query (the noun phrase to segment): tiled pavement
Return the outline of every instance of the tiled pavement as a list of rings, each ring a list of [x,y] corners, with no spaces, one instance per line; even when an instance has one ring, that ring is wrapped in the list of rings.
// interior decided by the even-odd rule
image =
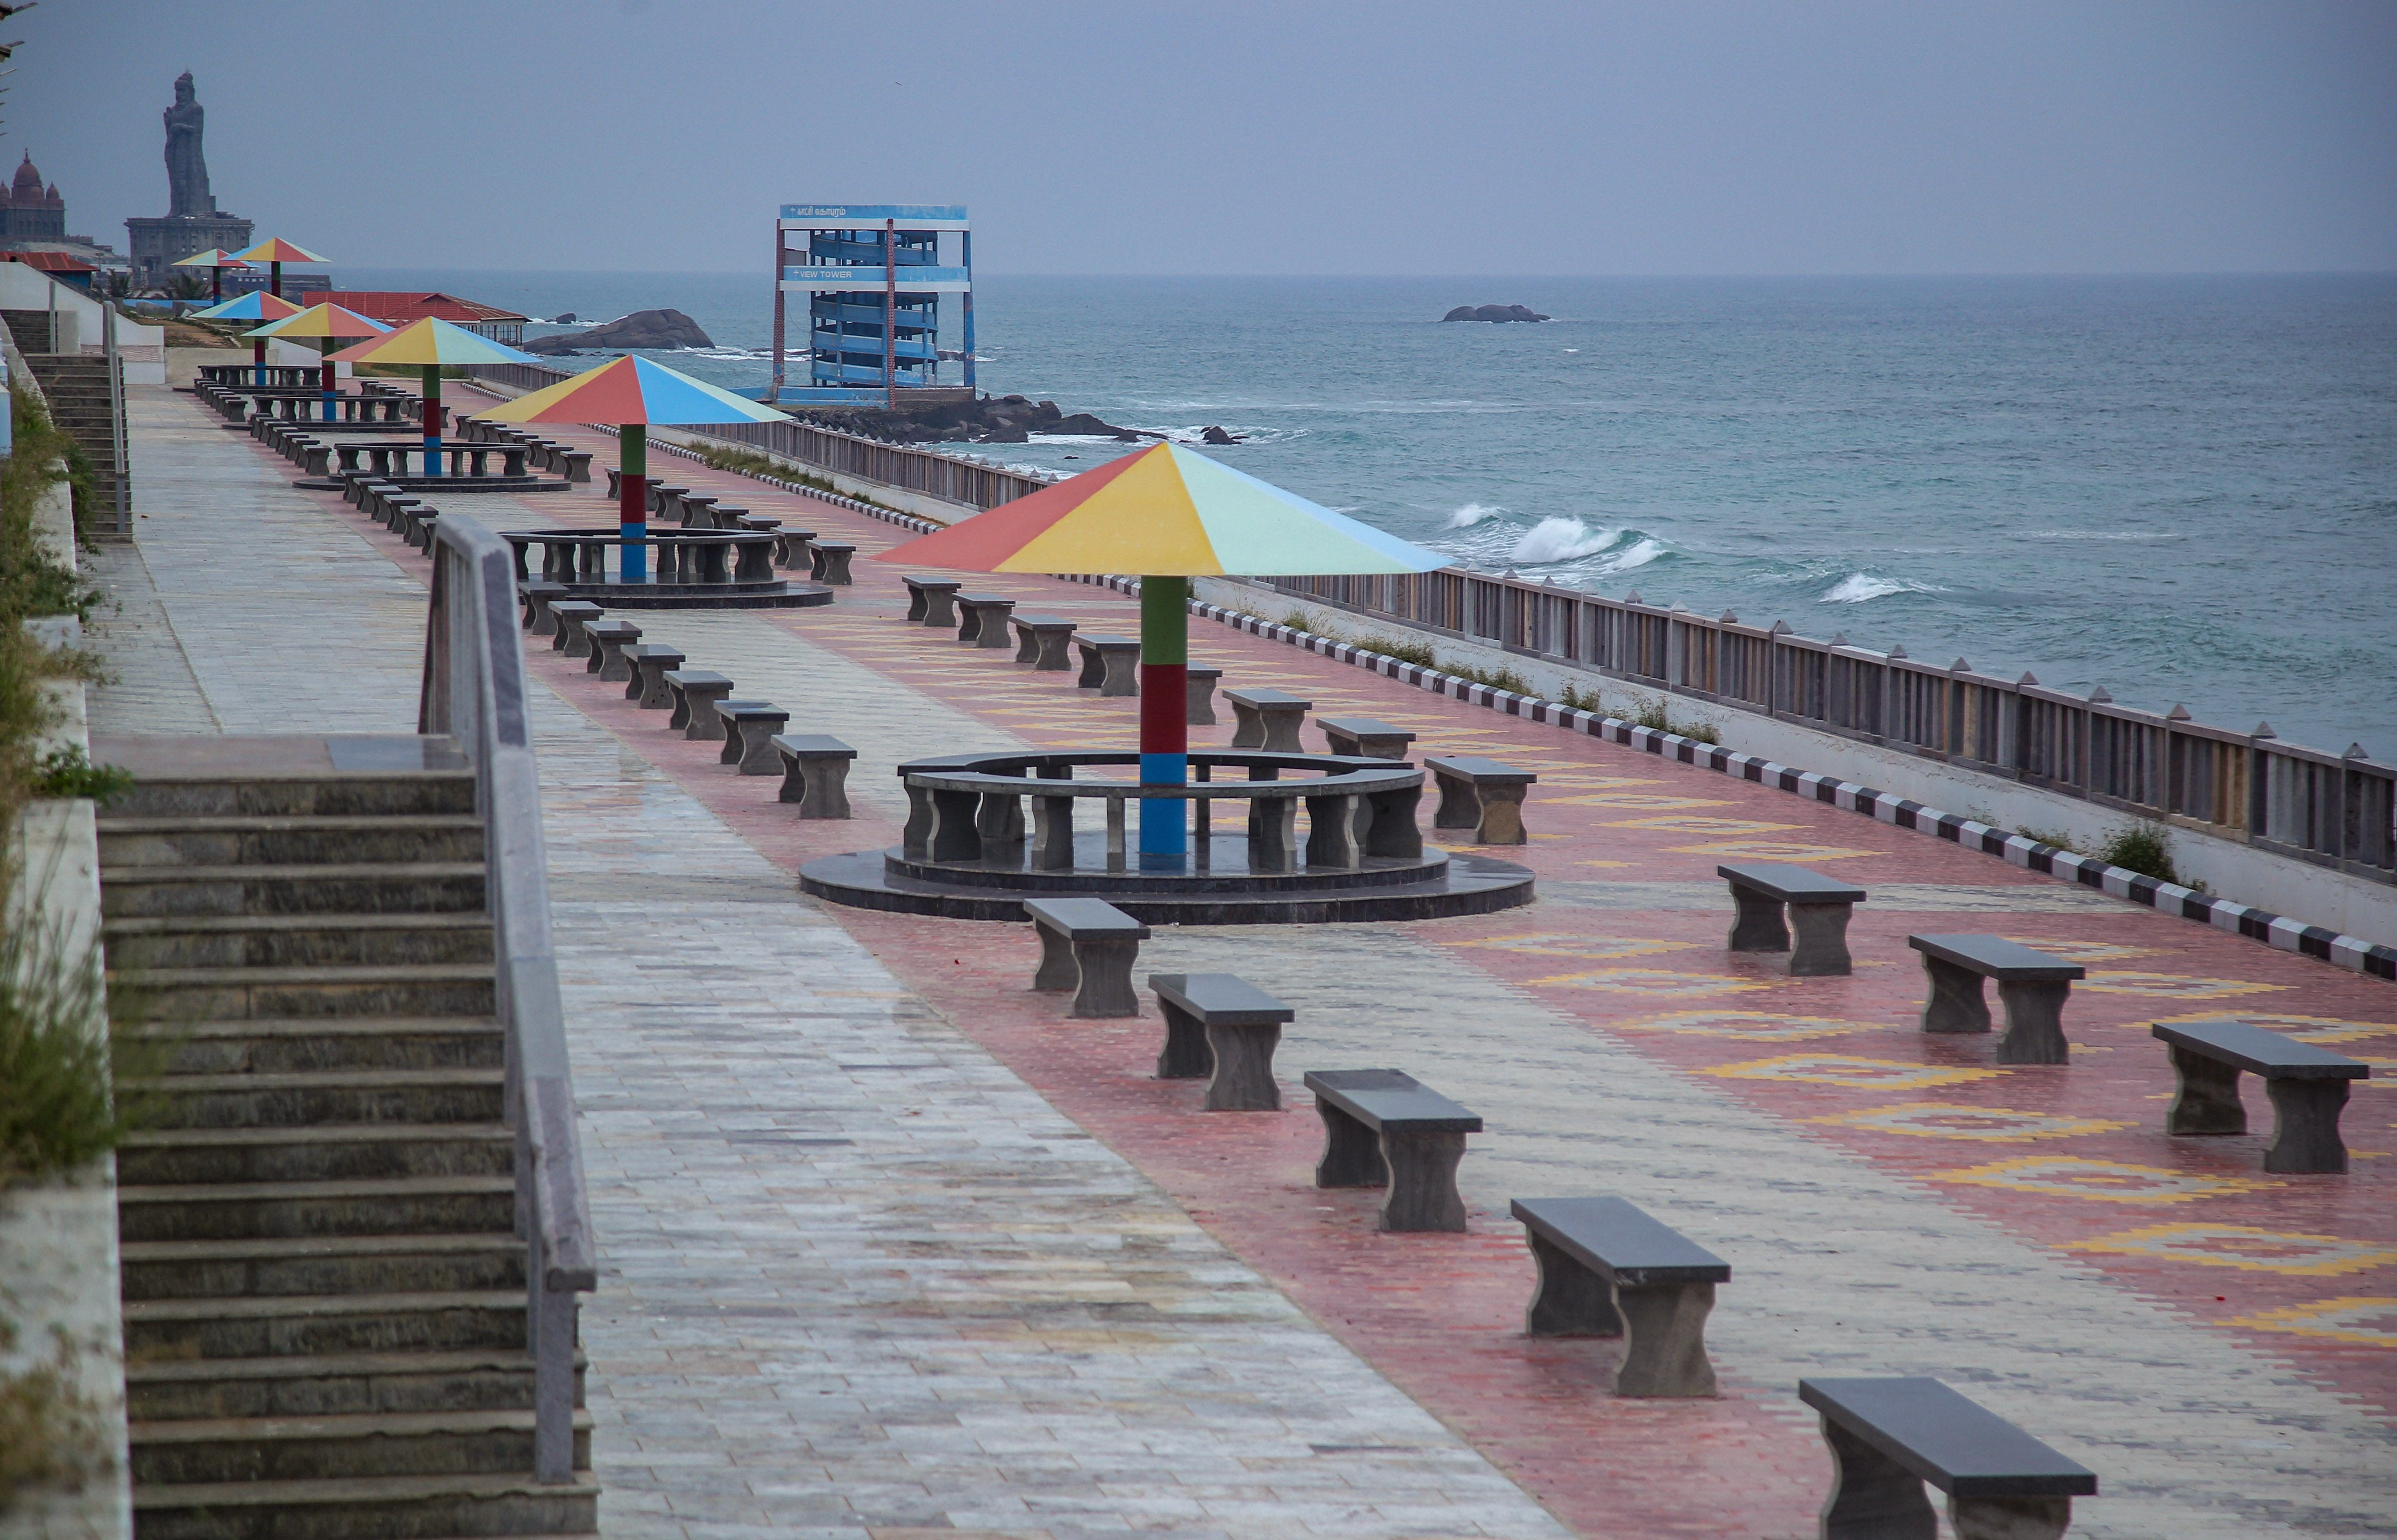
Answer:
[[[1346,1533],[1535,1533],[1540,1520],[1443,1423],[1584,1534],[1807,1533],[1827,1470],[1789,1388],[1800,1373],[1938,1373],[2097,1467],[2107,1482],[2075,1533],[2165,1536],[2397,1533],[2390,1440],[2397,1274],[2388,1091],[2361,1090],[2348,1118],[2352,1176],[2263,1179],[2256,1140],[2166,1141],[2155,1127],[2170,1079],[2146,1021],[2233,1010],[2385,1056],[2397,1018],[2390,987],[2031,876],[1908,832],[1469,707],[1212,625],[1194,628],[1196,660],[1416,728],[1427,751],[1469,748],[1535,765],[1537,907],[1434,926],[1165,931],[1144,965],[1238,970],[1300,1007],[1280,1065],[1399,1063],[1490,1118],[1463,1170],[1474,1234],[1377,1238],[1360,1200],[1311,1188],[1312,1115],[1195,1115],[1189,1088],[1148,1079],[1156,1022],[1069,1025],[1024,988],[1027,944],[1009,928],[816,910],[774,869],[895,837],[894,758],[957,745],[1128,741],[1133,702],[1099,702],[899,622],[891,569],[860,559],[861,585],[826,611],[641,617],[648,634],[860,746],[856,824],[807,824],[550,653],[533,667],[558,693],[543,718],[566,944],[579,953],[577,1069],[596,1158],[620,1173],[597,1217],[618,1273],[587,1315],[611,1531],[670,1533],[693,1502],[728,1523],[937,1524],[1289,1533],[1347,1461],[1362,1491],[1446,1494],[1450,1512],[1338,1510]],[[141,550],[216,716],[233,730],[327,637],[342,649],[309,707],[380,728],[412,713],[414,621],[396,599],[423,567],[333,500],[290,491],[285,466],[165,397],[142,404],[145,444],[303,552],[309,581],[272,588],[273,565],[209,563],[195,544],[257,542],[209,493],[141,525]],[[1515,1333],[1530,1270],[1504,1199],[1573,1190],[1626,1193],[1733,1260],[1710,1332],[1727,1394],[1706,1403],[1621,1402],[1604,1394],[1605,1344],[1529,1344]],[[1928,1040],[1909,1026],[1919,987],[1908,930],[1983,928],[2086,952],[2069,1068],[1999,1070],[1983,1040]],[[1724,855],[1791,858],[1855,875],[1875,893],[1856,922],[1857,975],[1800,982],[1721,950]],[[973,1435],[1045,1414],[1061,1359],[1082,1389],[1048,1460]],[[1038,607],[1123,630],[1131,606],[1100,589],[1001,578]],[[756,483],[672,460],[663,468],[765,513],[800,504]],[[534,515],[607,522],[599,498],[477,501],[497,523]],[[1257,1477],[1216,1508],[1170,1507],[1194,1469]],[[1162,1346],[1130,1349],[1096,1302],[1127,1286]],[[900,531],[808,502],[810,521],[878,549]],[[1364,1396],[1370,1438],[1316,1426]],[[1196,1371],[1264,1402],[1232,1406],[1184,1383]],[[921,1432],[928,1376],[953,1422]],[[835,1372],[851,1400],[829,1419],[818,1395]],[[1092,1405],[1135,1430],[1084,1436]],[[1279,1454],[1243,1445],[1266,1424],[1284,1429]],[[997,1320],[1016,1359],[960,1323]],[[368,697],[403,675],[404,712]],[[1375,1372],[1288,1312],[1292,1300]],[[1299,1444],[1383,1446],[1299,1458]]]

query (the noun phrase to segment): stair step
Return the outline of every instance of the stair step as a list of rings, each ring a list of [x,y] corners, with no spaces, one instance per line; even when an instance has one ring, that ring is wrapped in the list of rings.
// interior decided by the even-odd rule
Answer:
[[[529,1409],[449,1413],[363,1413],[288,1418],[235,1418],[134,1423],[130,1428],[130,1475],[139,1483],[314,1480],[329,1479],[476,1474],[522,1474],[533,1469],[535,1413]],[[574,1464],[578,1469],[589,1467],[590,1414],[575,1414]]]
[[[210,817],[330,817],[475,813],[475,785],[472,770],[419,770],[288,776],[144,776],[98,819],[103,832],[122,820],[189,816]]]
[[[129,1414],[138,1420],[521,1409],[532,1405],[535,1371],[527,1350],[484,1348],[392,1353],[359,1353],[127,1361],[126,1377]],[[575,1401],[583,1405],[583,1362],[578,1356]]]
[[[521,1290],[526,1284],[526,1245],[512,1233],[504,1232],[222,1239],[127,1240],[121,1243],[121,1288],[125,1300],[333,1294],[373,1292],[462,1292]]]
[[[476,1069],[370,1070],[266,1075],[179,1075],[128,1078],[119,1083],[157,1097],[159,1114],[154,1126],[167,1128],[276,1127],[296,1128],[317,1123],[490,1123],[503,1120],[502,1071]]]
[[[481,861],[483,853],[483,822],[470,813],[417,814],[223,816],[180,815],[112,817],[98,825],[102,865],[117,869],[138,865],[272,865]]]
[[[573,1483],[547,1487],[524,1475],[475,1474],[147,1485],[135,1489],[133,1504],[140,1540],[424,1540],[428,1537],[517,1534],[588,1534],[596,1532],[598,1484],[589,1471],[578,1471]]]
[[[513,1176],[441,1176],[372,1181],[217,1184],[118,1188],[120,1235],[126,1240],[181,1240],[509,1232],[514,1224],[516,1189]]]
[[[174,1185],[221,1183],[364,1181],[444,1176],[509,1176],[514,1169],[514,1133],[504,1123],[491,1121],[446,1123],[395,1122],[261,1127],[144,1129],[127,1135],[117,1150],[117,1180],[124,1185]]]
[[[475,910],[426,913],[333,915],[127,916],[103,922],[106,957],[112,968],[268,967],[311,965],[371,965],[488,961],[492,956],[492,931],[488,917]]]
[[[522,1349],[526,1345],[527,1296],[517,1291],[462,1291],[341,1295],[226,1297],[127,1301],[122,1306],[127,1357],[248,1358],[283,1354],[383,1353],[485,1348]]]
[[[482,962],[375,966],[234,967],[111,970],[108,978],[112,991],[122,988],[155,1002],[156,1011],[169,1020],[196,1016],[229,1019],[450,1013],[486,1015],[494,1011],[493,964]]]
[[[475,1015],[240,1018],[164,1023],[127,1029],[129,1037],[161,1041],[171,1048],[170,1074],[304,1073],[366,1069],[497,1067],[504,1062],[504,1034],[494,1019]]]
[[[268,866],[102,867],[102,912],[105,917],[279,915],[482,910],[485,901],[485,868],[481,862],[429,863],[315,864]]]

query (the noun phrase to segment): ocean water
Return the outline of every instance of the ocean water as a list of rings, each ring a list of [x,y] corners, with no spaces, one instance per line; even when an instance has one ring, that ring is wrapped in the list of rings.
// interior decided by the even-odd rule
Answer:
[[[980,385],[1183,437],[1214,423],[1248,437],[1222,459],[1476,566],[1795,628],[2081,690],[2101,683],[2121,702],[2245,730],[2263,718],[2292,742],[2397,757],[2397,276],[1401,280],[985,277],[976,292]],[[765,384],[770,292],[764,275],[354,272],[343,282],[445,288],[542,315],[573,309],[588,320],[665,304],[690,312],[720,345],[669,355],[675,366],[739,390]],[[1012,463],[1079,471],[1123,451],[1112,442],[1057,441],[977,450]],[[1440,324],[1453,304],[1520,301],[1555,317],[1540,325]]]

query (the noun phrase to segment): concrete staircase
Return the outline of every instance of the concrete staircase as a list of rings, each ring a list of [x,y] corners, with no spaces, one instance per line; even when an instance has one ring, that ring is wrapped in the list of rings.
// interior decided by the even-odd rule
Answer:
[[[116,464],[113,417],[106,359],[100,355],[27,352],[26,357],[44,393],[53,422],[79,447],[92,469],[95,524],[113,527],[116,485],[123,472]]]
[[[129,1139],[117,1158],[136,1532],[141,1540],[292,1540],[586,1533],[597,1529],[587,1415],[578,1412],[574,1483],[544,1486],[533,1480],[533,1369],[527,1340],[525,1247],[513,1232],[514,1141],[502,1119],[503,1038],[493,1017],[491,939],[471,771],[144,776],[100,822],[106,945],[112,988],[144,1003],[172,1055],[157,1077],[122,1083],[161,1098],[160,1124]]]

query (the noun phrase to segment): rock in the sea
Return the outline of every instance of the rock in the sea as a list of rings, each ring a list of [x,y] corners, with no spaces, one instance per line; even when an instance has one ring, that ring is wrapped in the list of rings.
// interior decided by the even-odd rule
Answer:
[[[517,344],[521,351],[543,356],[570,356],[579,355],[575,343],[577,338],[569,333],[525,340]]]
[[[1544,321],[1552,318],[1547,315],[1534,312],[1520,304],[1457,306],[1442,316],[1442,321],[1525,322]]]
[[[585,331],[538,340],[553,344],[563,344],[566,350],[631,351],[636,349],[666,350],[714,346],[712,340],[688,315],[671,308],[641,311]],[[537,350],[529,342],[526,351]]]
[[[578,318],[576,313],[569,311],[560,314],[554,318],[552,324],[575,324]]]
[[[1244,436],[1232,435],[1220,426],[1211,425],[1202,430],[1201,438],[1203,443],[1210,446],[1230,446],[1245,442]]]

